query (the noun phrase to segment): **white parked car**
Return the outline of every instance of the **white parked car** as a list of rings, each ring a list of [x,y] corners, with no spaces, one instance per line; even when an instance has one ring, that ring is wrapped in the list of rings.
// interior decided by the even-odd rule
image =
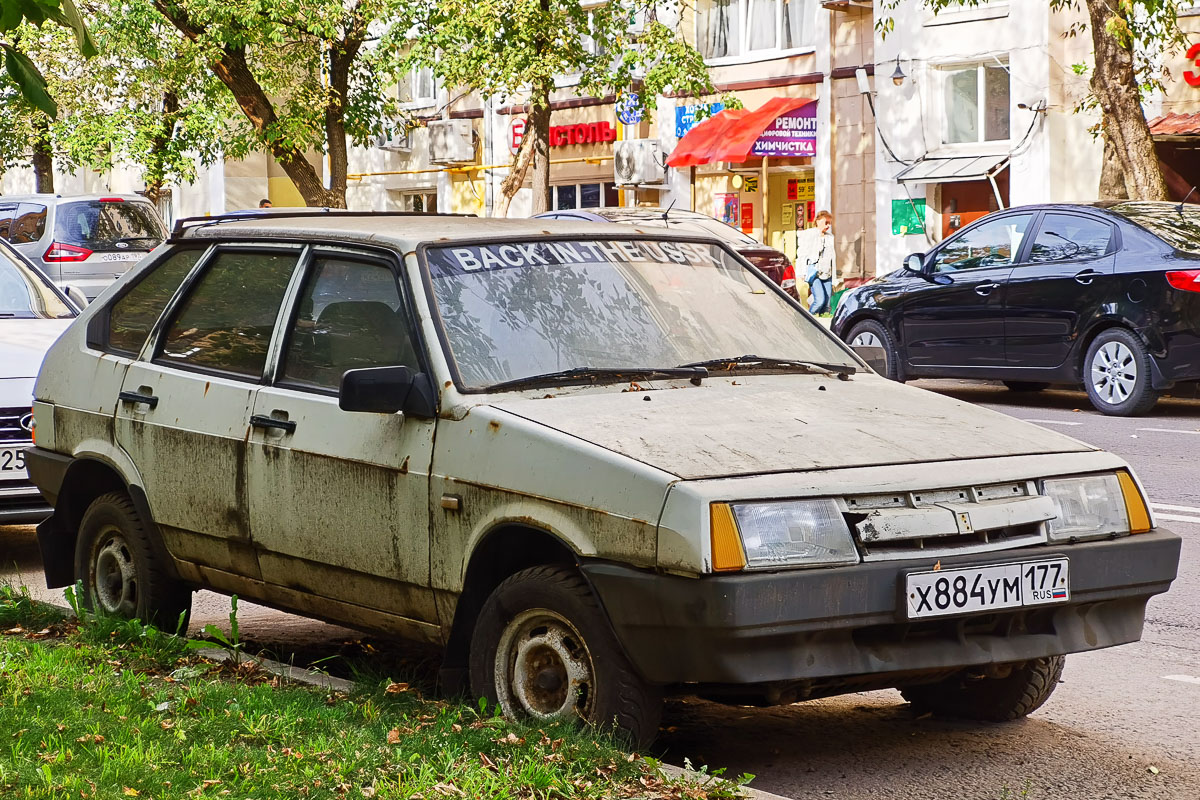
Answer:
[[[56,288],[46,276],[6,245],[0,242],[0,524],[23,524],[40,521],[50,514],[50,506],[29,479],[24,463],[25,451],[32,443],[33,428],[31,411],[34,382],[45,353],[77,314],[76,306]]]
[[[508,715],[616,723],[640,743],[655,737],[663,692],[689,692],[736,702],[778,703],[893,686],[921,709],[978,719],[1013,719],[1038,708],[1057,684],[1064,655],[1138,640],[1148,598],[1167,590],[1176,574],[1181,540],[1156,525],[1130,467],[1118,457],[1021,421],[878,377],[776,285],[717,239],[601,224],[342,213],[196,219],[86,311],[50,351],[36,386],[37,446],[27,455],[31,474],[56,511],[37,531],[51,588],[82,580],[87,603],[174,626],[197,587],[232,593],[287,610],[445,646],[443,680],[495,701]]]
[[[0,240],[5,240],[36,265],[62,288],[75,290],[90,301],[122,274],[165,240],[166,230],[154,206],[140,195],[88,195],[66,196],[45,194],[0,197]]]

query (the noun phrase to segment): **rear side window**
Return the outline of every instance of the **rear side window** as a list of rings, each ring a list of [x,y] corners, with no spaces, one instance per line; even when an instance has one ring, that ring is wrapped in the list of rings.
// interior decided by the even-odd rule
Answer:
[[[165,237],[165,230],[152,205],[143,202],[94,200],[62,203],[57,207],[54,235],[55,241],[100,252],[127,251],[149,251],[161,244]]]
[[[138,354],[145,342],[152,327],[186,276],[204,252],[203,248],[176,251],[160,262],[131,289],[117,300],[109,312],[109,327],[107,341],[110,348],[130,354]]]
[[[11,244],[21,244],[34,243],[41,239],[45,231],[47,209],[45,205],[32,203],[19,203],[10,223],[7,238]]]
[[[1044,216],[1031,250],[1030,261],[1035,263],[1065,260],[1074,260],[1100,257],[1108,252],[1112,235],[1112,227],[1101,221],[1075,215],[1050,213]]]
[[[410,334],[409,318],[402,303],[395,276],[387,265],[339,258],[317,258],[314,263],[299,301],[295,321],[290,332],[279,382],[326,389],[338,389],[343,373],[350,369],[406,365],[418,371],[418,362]]]
[[[272,334],[283,297],[297,260],[296,252],[226,252],[217,253],[187,298],[168,329],[161,360],[171,365],[188,365],[256,379],[262,375]]]

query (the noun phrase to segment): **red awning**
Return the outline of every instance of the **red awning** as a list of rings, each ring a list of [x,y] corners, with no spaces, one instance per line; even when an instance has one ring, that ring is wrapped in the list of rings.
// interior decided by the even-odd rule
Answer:
[[[753,112],[742,109],[725,110],[698,124],[682,138],[665,163],[671,167],[695,166],[721,161],[740,163],[746,161],[755,143],[767,128],[779,117],[815,101],[810,99],[775,97]]]

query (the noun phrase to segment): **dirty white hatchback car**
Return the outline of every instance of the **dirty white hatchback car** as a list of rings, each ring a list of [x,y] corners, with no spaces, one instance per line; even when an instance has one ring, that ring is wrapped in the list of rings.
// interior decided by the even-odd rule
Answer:
[[[28,453],[29,471],[56,511],[37,531],[51,588],[82,579],[89,601],[109,611],[175,624],[195,588],[208,588],[324,619],[440,644],[446,649],[442,679],[492,699],[512,716],[572,716],[621,727],[641,743],[656,735],[662,692],[688,692],[735,702],[783,703],[870,688],[897,687],[920,709],[977,719],[1008,720],[1037,709],[1055,687],[1066,654],[1136,641],[1148,601],[1175,578],[1181,540],[1156,526],[1135,477],[1123,460],[1052,432],[878,377],[770,281],[718,241],[603,225],[342,213],[192,221],[81,316],[49,353],[34,392],[37,446]]]

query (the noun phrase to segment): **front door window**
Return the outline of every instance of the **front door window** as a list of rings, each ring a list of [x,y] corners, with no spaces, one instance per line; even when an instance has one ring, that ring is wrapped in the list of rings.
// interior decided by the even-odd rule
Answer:
[[[1007,216],[987,221],[948,241],[936,254],[932,268],[934,272],[952,272],[989,267],[1000,267],[1011,266],[1019,256],[1022,243],[1032,217],[1029,213]]]

